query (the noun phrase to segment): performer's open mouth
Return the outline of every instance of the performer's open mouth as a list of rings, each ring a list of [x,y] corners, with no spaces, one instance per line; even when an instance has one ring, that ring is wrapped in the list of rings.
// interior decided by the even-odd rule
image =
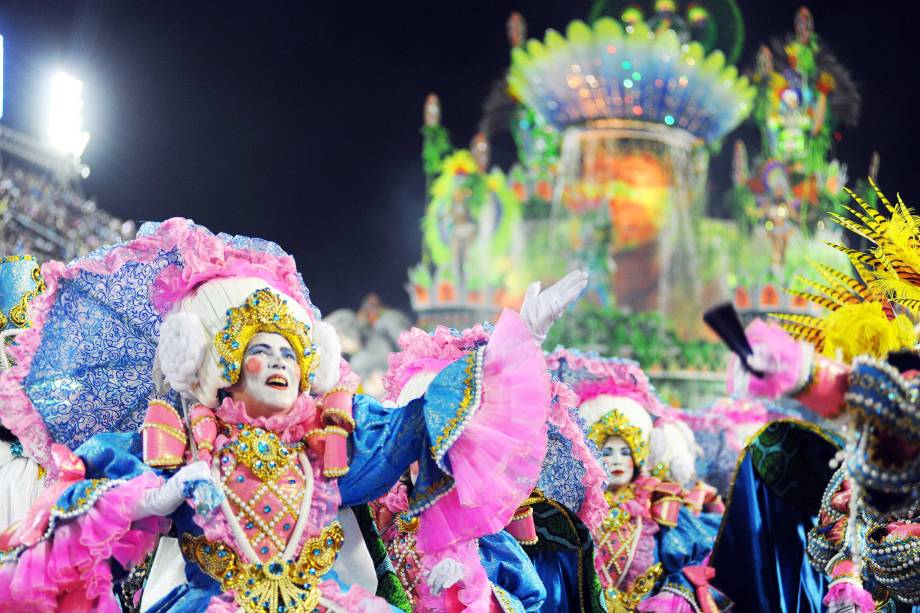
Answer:
[[[266,385],[278,389],[288,389],[288,383],[287,378],[280,374],[272,374],[266,381]]]

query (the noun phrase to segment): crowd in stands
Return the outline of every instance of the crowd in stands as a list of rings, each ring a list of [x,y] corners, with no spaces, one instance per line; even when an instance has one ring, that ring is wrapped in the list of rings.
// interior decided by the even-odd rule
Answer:
[[[71,186],[55,177],[5,159],[0,166],[0,255],[23,254],[33,255],[42,261],[49,259],[68,261],[92,251],[103,245],[109,244],[134,236],[135,228],[134,222],[121,220],[96,207],[95,201],[82,195],[78,186]]]

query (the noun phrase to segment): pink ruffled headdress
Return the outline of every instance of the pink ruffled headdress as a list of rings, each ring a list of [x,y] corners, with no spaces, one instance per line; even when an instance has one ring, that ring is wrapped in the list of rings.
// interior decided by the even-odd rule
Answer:
[[[58,295],[61,283],[74,279],[83,271],[106,276],[111,275],[130,262],[150,263],[161,257],[164,252],[175,251],[181,259],[182,267],[167,267],[150,288],[131,288],[135,291],[149,291],[154,305],[161,314],[165,313],[179,300],[201,284],[212,279],[243,274],[261,279],[288,295],[310,313],[316,314],[293,258],[269,243],[245,239],[237,241],[230,237],[216,235],[186,219],[173,218],[159,224],[152,224],[143,228],[136,239],[115,246],[107,250],[67,264],[51,261],[42,266],[42,274],[47,286],[46,291],[28,304],[27,315],[33,326],[17,336],[17,343],[9,349],[16,365],[0,374],[0,400],[2,423],[20,439],[27,453],[47,469],[51,478],[55,477],[58,471],[51,457],[52,439],[42,418],[23,389],[23,383],[28,375],[42,339],[45,324]]]

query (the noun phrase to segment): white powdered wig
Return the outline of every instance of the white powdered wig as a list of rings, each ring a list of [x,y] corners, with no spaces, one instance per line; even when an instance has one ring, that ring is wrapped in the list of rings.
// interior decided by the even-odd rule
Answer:
[[[335,329],[331,325],[318,320],[312,327],[313,342],[317,345],[320,360],[319,365],[314,372],[314,380],[311,388],[317,393],[325,393],[332,389],[338,381],[340,376],[341,344]]]
[[[690,427],[684,422],[670,420],[655,426],[651,434],[649,465],[654,466],[660,463],[668,466],[670,471],[663,477],[672,480],[687,488],[692,487],[697,480],[696,469],[696,459],[702,454],[702,450],[697,443]]]
[[[161,372],[167,384],[184,396],[212,408],[218,405],[218,390],[231,386],[224,378],[219,356],[214,345],[215,336],[227,323],[227,310],[243,305],[251,294],[268,285],[264,280],[250,277],[233,277],[208,281],[176,305],[162,325],[154,372]],[[314,320],[301,305],[288,296],[274,288],[269,288],[285,300],[292,317],[313,327],[313,341],[317,346],[320,363],[316,371],[312,391],[322,393],[331,388],[338,379],[341,356],[340,342],[332,327]]]
[[[579,407],[579,412],[589,428],[611,411],[618,410],[632,425],[640,428],[647,441],[652,429],[652,418],[646,409],[637,401],[628,397],[603,394],[582,403]]]
[[[413,400],[422,397],[426,392],[431,383],[436,377],[438,372],[422,370],[412,375],[402,388],[397,398],[395,406],[404,406]]]

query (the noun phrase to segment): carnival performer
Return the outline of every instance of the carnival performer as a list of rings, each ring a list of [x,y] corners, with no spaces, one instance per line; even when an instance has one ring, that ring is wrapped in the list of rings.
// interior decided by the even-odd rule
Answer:
[[[920,370],[917,336],[911,317],[915,316],[920,285],[920,256],[915,243],[920,233],[915,212],[900,199],[891,204],[872,182],[883,212],[850,191],[859,208],[850,209],[857,221],[837,216],[839,224],[875,243],[869,253],[837,246],[850,257],[858,278],[823,266],[817,267],[826,284],[809,283],[818,293],[805,296],[828,309],[826,317],[789,317],[785,326],[801,343],[774,326],[760,325],[729,344],[740,358],[737,378],[750,394],[763,397],[791,396],[825,417],[849,416],[846,449],[832,461],[843,465],[830,480],[822,500],[817,526],[808,533],[808,559],[831,580],[824,602],[831,612],[889,610],[920,606],[920,585],[916,552],[920,550],[920,501],[917,488],[920,481],[920,438],[915,416],[919,396],[916,375]]]
[[[6,428],[0,427],[0,530],[4,530],[14,522],[23,518],[41,490],[44,482],[44,469],[25,452],[19,439]],[[26,311],[28,303],[44,290],[44,285],[37,262],[32,256],[8,256],[0,259],[0,333],[3,339],[0,343],[0,368],[6,369],[11,365],[5,348],[18,333],[30,326]]]
[[[566,539],[577,539],[577,535],[552,535],[554,547],[538,547],[539,551],[530,552],[540,542],[533,505],[544,505],[557,495],[593,525],[598,525],[606,510],[602,487],[605,474],[586,444],[583,433],[572,416],[578,401],[563,384],[553,381],[552,401],[546,425],[549,441],[537,490],[515,514],[505,531],[480,537],[478,543],[471,541],[465,547],[423,555],[416,549],[414,535],[419,525],[405,520],[406,496],[415,484],[409,474],[376,504],[378,523],[404,586],[413,596],[419,610],[458,610],[458,604],[492,600],[506,606],[509,601],[521,610],[538,611],[595,610],[600,590],[593,589],[589,579],[595,575],[590,562],[590,542],[560,549],[558,545]],[[390,369],[384,378],[385,402],[403,404],[425,393],[429,382],[459,354],[486,344],[494,330],[490,323],[459,331],[440,326],[430,334],[416,328],[402,333],[398,341],[403,351],[390,355]],[[442,580],[441,568],[455,569],[446,591],[431,585]],[[586,549],[588,553],[586,568],[590,571],[585,579],[581,565]],[[520,549],[523,545],[534,562]],[[580,522],[578,515],[572,514],[575,522]]]
[[[705,564],[715,536],[714,524],[700,520],[696,497],[689,497],[680,484],[650,474],[648,463],[653,414],[660,420],[668,419],[669,409],[663,405],[638,365],[628,360],[612,359],[566,350],[558,350],[550,355],[550,365],[561,373],[560,378],[571,386],[580,399],[580,411],[589,429],[589,437],[600,450],[608,475],[607,499],[611,511],[594,535],[595,563],[606,597],[608,609],[614,611],[718,611],[730,603],[708,584],[713,572]],[[714,495],[707,501],[699,500],[699,506],[717,514],[721,509],[721,503]],[[657,466],[657,473],[666,476],[670,468]]]
[[[330,570],[344,536],[334,517],[341,504],[354,505],[380,497],[414,460],[421,468],[407,515],[420,518],[419,547],[435,550],[504,527],[536,482],[545,445],[544,422],[549,403],[549,380],[538,342],[585,285],[584,274],[575,272],[544,292],[533,292],[519,314],[506,310],[486,346],[460,356],[434,379],[424,397],[398,409],[386,409],[374,400],[354,393],[357,380],[340,358],[336,334],[320,320],[290,256],[271,243],[243,237],[217,236],[183,218],[142,227],[137,239],[91,255],[67,266],[51,262],[42,268],[49,290],[29,306],[35,326],[18,337],[15,367],[0,376],[3,421],[46,466],[54,479],[24,521],[2,534],[3,564],[0,568],[0,605],[44,611],[116,611],[112,573],[137,563],[173,520],[180,537],[188,578],[150,610],[276,612],[390,610],[386,602],[355,586],[342,585]],[[187,402],[187,428],[176,407]]]

